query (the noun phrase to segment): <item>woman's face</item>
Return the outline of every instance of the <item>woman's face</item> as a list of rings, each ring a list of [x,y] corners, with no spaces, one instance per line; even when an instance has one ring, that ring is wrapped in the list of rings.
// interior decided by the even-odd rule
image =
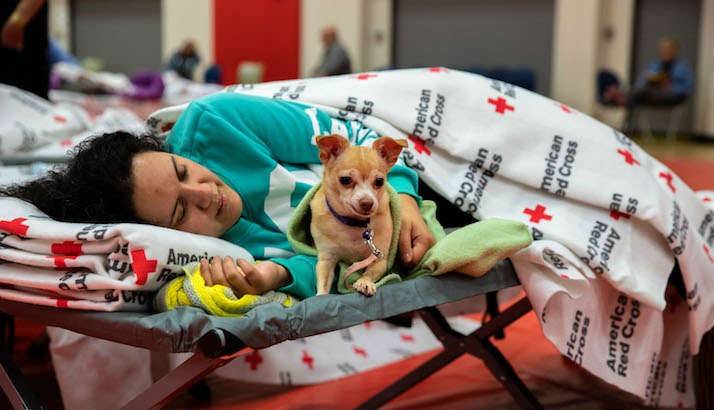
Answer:
[[[238,221],[243,207],[242,201],[238,194],[228,186],[215,174],[206,168],[188,159],[165,152],[145,152],[135,156],[132,162],[132,180],[134,187],[132,202],[139,217],[152,224],[188,232],[219,237]]]

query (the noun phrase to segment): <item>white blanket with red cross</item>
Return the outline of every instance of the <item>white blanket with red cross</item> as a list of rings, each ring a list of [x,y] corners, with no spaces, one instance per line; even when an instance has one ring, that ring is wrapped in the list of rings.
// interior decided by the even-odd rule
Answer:
[[[134,224],[91,224],[63,223],[52,220],[32,205],[13,198],[0,198],[0,298],[35,304],[68,308],[107,311],[145,311],[151,308],[151,293],[182,272],[181,267],[202,257],[228,255],[253,260],[250,254],[242,248],[224,240],[154,226]]]
[[[714,211],[668,168],[650,156],[620,132],[572,108],[526,90],[480,76],[442,68],[424,68],[228,87],[226,91],[292,100],[313,105],[336,117],[360,120],[382,134],[409,139],[410,145],[402,157],[432,189],[478,219],[497,217],[519,220],[529,225],[536,242],[512,259],[548,338],[570,359],[607,381],[637,395],[651,405],[692,405],[691,354],[697,352],[702,334],[714,325],[714,281]],[[665,287],[677,259],[686,286],[686,301],[665,312]],[[148,121],[156,130],[169,129],[185,106],[159,110]]]

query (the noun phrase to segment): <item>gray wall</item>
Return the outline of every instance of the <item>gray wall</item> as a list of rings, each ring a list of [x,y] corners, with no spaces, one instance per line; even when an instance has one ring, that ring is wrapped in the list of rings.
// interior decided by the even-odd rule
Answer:
[[[73,51],[80,59],[87,56],[95,56],[104,59],[106,71],[130,74],[138,69],[159,69],[161,65],[161,0],[72,0],[72,29]]]
[[[394,42],[395,64],[398,68],[439,65],[456,68],[481,67],[488,69],[500,67],[511,68],[533,68],[536,73],[536,91],[546,95],[550,93],[550,81],[554,16],[554,0],[395,0],[395,37]]]
[[[651,61],[658,59],[657,48],[659,39],[664,36],[672,37],[680,42],[680,56],[688,63],[696,78],[696,72],[698,57],[701,0],[638,0],[636,4],[636,14],[635,31],[633,41],[633,56],[632,75],[633,81],[637,78]],[[653,128],[662,130],[666,128],[667,117],[660,115],[649,115]],[[684,130],[690,130],[692,123],[692,109],[693,99],[690,99],[688,113],[684,123]]]

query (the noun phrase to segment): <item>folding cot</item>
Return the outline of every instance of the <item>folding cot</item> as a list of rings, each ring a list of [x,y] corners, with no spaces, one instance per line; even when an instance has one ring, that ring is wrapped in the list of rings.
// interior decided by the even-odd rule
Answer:
[[[285,341],[345,328],[368,321],[384,319],[410,312],[418,312],[444,347],[443,351],[362,404],[360,409],[377,408],[410,388],[462,355],[468,353],[481,359],[522,408],[534,409],[542,407],[517,375],[507,360],[488,339],[531,310],[530,302],[524,298],[493,317],[470,335],[462,335],[451,328],[436,306],[469,297],[515,286],[519,283],[510,261],[503,260],[481,278],[474,278],[454,273],[436,277],[423,277],[382,287],[372,299],[358,294],[332,295],[309,298],[289,308],[270,303],[256,308],[243,318],[231,318],[211,316],[196,308],[186,307],[163,313],[93,312],[59,309],[4,300],[0,300],[0,311],[13,316],[116,342],[163,352],[195,352],[190,358],[125,405],[126,409],[155,408],[163,406],[197,381],[217,368],[246,353],[252,348],[263,348]],[[41,404],[28,386],[7,351],[0,352],[0,384],[15,408],[42,408]]]

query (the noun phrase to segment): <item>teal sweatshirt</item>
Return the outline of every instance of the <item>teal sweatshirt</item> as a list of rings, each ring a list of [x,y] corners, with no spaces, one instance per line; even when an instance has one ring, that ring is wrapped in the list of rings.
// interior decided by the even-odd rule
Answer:
[[[222,238],[243,247],[258,260],[268,259],[285,267],[291,274],[292,282],[281,290],[302,298],[315,295],[315,256],[295,255],[286,237],[287,225],[294,210],[307,191],[320,180],[321,168],[315,137],[319,135],[339,134],[348,138],[353,145],[369,146],[379,136],[360,122],[333,118],[319,109],[294,102],[233,93],[218,93],[194,101],[184,111],[172,129],[166,143],[169,152],[194,161],[211,170],[240,195],[244,205],[243,213],[237,223],[226,232]],[[400,160],[386,177],[396,192],[412,195],[417,198],[417,174]]]

